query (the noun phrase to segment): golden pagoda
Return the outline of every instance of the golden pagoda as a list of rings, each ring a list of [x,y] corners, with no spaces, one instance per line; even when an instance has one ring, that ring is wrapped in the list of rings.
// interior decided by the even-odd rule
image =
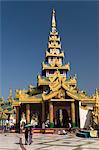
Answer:
[[[4,98],[0,98],[0,119],[6,119],[4,120],[8,119],[9,120],[11,115],[14,113],[14,109],[12,104],[13,102],[12,93],[12,89],[10,89],[10,95],[9,95],[7,100],[5,101],[4,102]]]
[[[98,89],[96,93],[96,94],[92,96],[88,96],[85,91],[80,91],[77,86],[77,79],[76,75],[68,77],[67,76],[68,71],[70,71],[70,63],[64,64],[64,51],[62,51],[60,37],[57,30],[56,18],[55,14],[55,10],[53,8],[52,14],[51,31],[48,40],[48,44],[44,62],[42,64],[42,70],[41,74],[38,75],[37,80],[37,87],[30,85],[27,90],[16,90],[15,99],[13,102],[13,105],[16,109],[16,124],[18,128],[23,115],[26,120],[26,123],[30,123],[32,119],[36,118],[37,122],[36,126],[38,127],[42,127],[42,124],[48,122],[48,126],[46,127],[55,128],[66,128],[68,127],[68,123],[71,122],[73,128],[74,127],[79,127],[81,128],[88,127],[90,123],[95,122],[97,125],[99,122],[99,94]],[[86,123],[87,118],[89,121]]]

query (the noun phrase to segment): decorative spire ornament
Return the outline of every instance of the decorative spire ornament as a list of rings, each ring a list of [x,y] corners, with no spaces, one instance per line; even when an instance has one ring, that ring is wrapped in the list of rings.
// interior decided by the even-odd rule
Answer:
[[[55,10],[53,8],[52,15],[52,32],[56,32],[56,23],[55,14]]]

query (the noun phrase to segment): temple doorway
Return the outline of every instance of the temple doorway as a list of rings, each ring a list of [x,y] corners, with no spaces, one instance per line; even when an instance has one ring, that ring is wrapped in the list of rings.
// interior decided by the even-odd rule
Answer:
[[[67,128],[68,127],[69,119],[68,113],[66,109],[64,108],[60,108],[56,110],[55,115],[55,121],[54,125],[55,123],[55,127],[60,128]]]
[[[33,127],[37,128],[41,127],[41,105],[39,104],[35,104],[31,105],[31,118],[30,116],[31,120],[31,124],[33,125]]]

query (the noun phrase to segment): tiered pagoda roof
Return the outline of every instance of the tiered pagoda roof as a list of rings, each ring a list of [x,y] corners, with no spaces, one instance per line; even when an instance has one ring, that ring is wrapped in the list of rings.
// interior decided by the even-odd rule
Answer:
[[[56,21],[55,16],[55,12],[53,9],[52,16],[52,24],[51,26],[52,28],[49,36],[48,45],[45,57],[47,58],[45,60],[42,64],[42,70],[47,70],[52,69],[56,70],[57,69],[68,70],[66,71],[70,70],[70,66],[69,63],[64,65],[63,66],[63,62],[60,63],[60,59],[61,60],[63,61],[64,55],[64,51],[61,50],[61,44],[60,37],[56,28]],[[48,58],[52,58],[54,60],[50,63],[48,62]]]

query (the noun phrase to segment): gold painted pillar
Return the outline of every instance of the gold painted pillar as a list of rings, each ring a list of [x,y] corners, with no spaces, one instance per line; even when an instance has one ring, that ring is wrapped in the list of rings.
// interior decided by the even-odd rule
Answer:
[[[20,112],[19,114],[20,109],[18,105],[16,108],[16,132],[20,132]]]
[[[30,104],[26,104],[26,123],[30,123]]]
[[[75,119],[75,105],[74,101],[72,102],[71,103],[71,111],[72,123],[72,127],[75,127],[76,124]]]
[[[43,100],[42,103],[42,129],[45,129],[45,104]]]
[[[54,127],[53,116],[53,104],[50,100],[49,105],[49,116],[50,128],[53,128]]]

